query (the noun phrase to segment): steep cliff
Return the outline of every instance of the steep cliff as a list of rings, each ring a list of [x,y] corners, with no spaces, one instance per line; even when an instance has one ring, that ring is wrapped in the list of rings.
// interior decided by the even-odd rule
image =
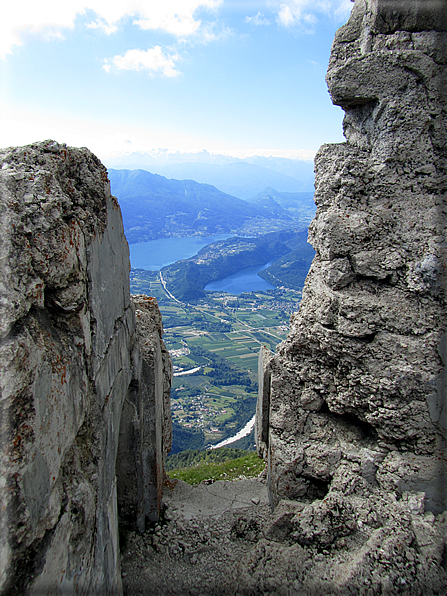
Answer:
[[[161,316],[156,299],[142,295],[131,296],[137,322],[136,335],[139,348],[139,357],[135,364],[135,376],[138,381],[131,384],[123,405],[120,428],[120,438],[117,459],[118,501],[121,516],[136,522],[137,529],[143,533],[146,520],[157,521],[161,510],[164,475],[164,461],[171,448],[172,442],[172,424],[170,404],[170,391],[172,376],[172,362],[162,339],[163,330]]]
[[[349,22],[336,33],[326,79],[333,102],[344,109],[345,144],[323,146],[316,155],[316,216],[310,227],[309,238],[317,253],[306,281],[300,311],[292,318],[290,334],[273,357],[264,349],[260,356],[260,388],[257,423],[257,450],[268,460],[270,501],[274,507],[284,499],[295,501],[278,507],[278,520],[269,534],[272,540],[286,539],[300,546],[338,552],[339,579],[329,564],[305,585],[316,591],[328,588],[359,593],[366,585],[394,593],[393,582],[400,582],[397,569],[387,568],[381,550],[389,553],[412,549],[418,563],[407,563],[414,570],[401,576],[403,592],[411,582],[412,593],[437,593],[445,581],[442,540],[437,543],[445,517],[433,518],[447,508],[446,432],[447,428],[446,377],[447,351],[446,318],[447,264],[446,254],[447,110],[447,5],[443,2],[391,2],[387,0],[356,0]],[[430,542],[429,562],[420,555]],[[340,548],[348,550],[340,557]]]
[[[123,405],[136,394],[141,403],[163,400],[155,436],[146,432],[135,471],[142,485],[136,504],[139,509],[139,525],[158,514],[159,498],[155,497],[163,474],[163,435],[169,444],[169,423],[163,401],[171,370],[161,340],[161,321],[155,304],[137,304],[146,325],[137,326],[129,291],[129,258],[119,206],[111,195],[106,169],[87,149],[73,149],[50,141],[0,152],[1,275],[0,358],[1,373],[1,525],[0,592],[19,594],[28,589],[30,594],[91,593],[118,594],[122,592],[118,546],[116,458],[120,442],[127,442],[126,427],[120,429]],[[150,388],[151,360],[157,359],[157,384]],[[134,422],[147,427],[143,410]],[[149,356],[144,344],[158,342]],[[117,483],[122,486],[122,466]],[[150,474],[142,471],[144,466],[151,468]],[[121,487],[120,498],[126,500]]]

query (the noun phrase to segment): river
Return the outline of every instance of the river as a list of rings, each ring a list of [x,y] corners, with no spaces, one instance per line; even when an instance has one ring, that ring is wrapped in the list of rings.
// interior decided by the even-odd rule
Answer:
[[[211,449],[215,449],[226,446],[250,434],[250,433],[255,425],[255,421],[256,415],[254,415],[252,419],[235,435],[226,439],[215,445],[208,447]]]

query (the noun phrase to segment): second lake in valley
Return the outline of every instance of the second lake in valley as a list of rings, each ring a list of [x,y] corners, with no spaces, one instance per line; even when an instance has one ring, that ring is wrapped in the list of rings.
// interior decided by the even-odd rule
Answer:
[[[158,271],[163,267],[182,259],[189,258],[197,254],[200,249],[214,242],[233,236],[228,234],[220,234],[207,237],[182,237],[165,238],[129,245],[131,268]],[[210,282],[205,288],[206,291],[224,291],[234,295],[238,295],[245,292],[273,289],[274,286],[256,274],[271,264],[270,263],[242,269],[223,279]]]

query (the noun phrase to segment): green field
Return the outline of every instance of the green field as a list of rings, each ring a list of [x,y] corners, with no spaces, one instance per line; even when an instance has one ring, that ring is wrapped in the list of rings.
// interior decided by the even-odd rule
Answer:
[[[247,452],[239,458],[222,461],[210,461],[207,457],[213,456],[213,452],[204,453],[205,458],[194,465],[190,465],[179,469],[171,469],[167,474],[173,479],[180,479],[192,485],[196,485],[204,480],[214,481],[221,480],[236,480],[236,479],[257,477],[265,468],[265,462],[254,453]]]
[[[210,293],[208,297],[192,304],[175,302],[164,291],[157,272],[132,270],[130,278],[132,294],[143,293],[156,297],[163,317],[164,340],[173,360],[174,372],[171,394],[172,415],[175,429],[182,429],[182,437],[175,449],[179,450],[188,449],[188,437],[204,446],[215,443],[237,432],[254,414],[257,395],[257,378],[258,356],[261,346],[265,346],[273,352],[279,342],[286,338],[290,313],[297,310],[301,295],[299,291],[272,290],[267,293],[259,292],[233,296],[223,293]],[[192,374],[181,374],[197,368]],[[198,355],[195,350],[206,350]],[[177,438],[174,432],[174,445]],[[175,350],[182,351],[176,355]]]

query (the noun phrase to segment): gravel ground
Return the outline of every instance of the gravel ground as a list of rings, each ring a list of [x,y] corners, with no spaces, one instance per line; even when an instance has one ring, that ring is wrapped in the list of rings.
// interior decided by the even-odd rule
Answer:
[[[124,535],[121,563],[124,595],[129,596],[147,595],[156,596],[184,595],[203,596],[237,594],[240,571],[240,562],[256,544],[270,515],[270,508],[265,498],[250,497],[249,504],[239,500],[235,507],[235,488],[245,489],[250,485],[254,491],[259,491],[259,481],[221,482],[192,489],[181,484],[176,497],[171,494],[161,522],[141,535],[131,530]],[[204,497],[211,488],[211,501],[216,505],[215,509],[207,508]],[[219,493],[227,503],[227,509],[214,502]],[[185,491],[191,500],[185,500]],[[227,499],[231,491],[233,498]],[[185,502],[188,506],[185,512]]]
[[[261,478],[228,482],[221,481],[192,487],[181,481],[165,488],[163,517],[141,536],[133,530],[121,531],[121,562],[124,596],[312,596],[444,596],[447,592],[447,512],[436,517],[432,512],[424,512],[424,493],[404,493],[398,501],[394,495],[373,488],[363,494],[345,495],[334,488],[324,499],[310,502],[282,501],[272,514],[268,501],[265,479]]]

